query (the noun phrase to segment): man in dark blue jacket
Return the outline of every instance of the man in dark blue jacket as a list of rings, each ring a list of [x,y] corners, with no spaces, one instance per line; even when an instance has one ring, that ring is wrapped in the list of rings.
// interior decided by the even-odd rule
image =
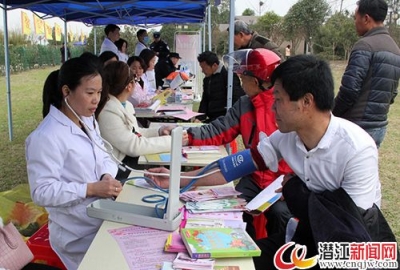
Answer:
[[[388,31],[383,24],[387,14],[388,6],[384,0],[359,0],[355,15],[355,27],[358,34],[361,38],[357,41],[353,47],[347,67],[342,78],[340,90],[335,99],[335,105],[333,111],[334,115],[344,118],[357,124],[369,133],[375,141],[378,148],[384,138],[388,122],[387,117],[390,105],[393,103],[398,91],[397,88],[400,75],[400,49],[390,36]]]
[[[227,71],[223,65],[219,60],[217,55],[214,52],[206,51],[198,55],[197,59],[205,76],[203,80],[203,92],[198,112],[205,114],[196,117],[197,122],[201,121],[208,123],[220,116],[224,116],[227,111],[228,77]],[[233,74],[232,101],[233,105],[241,96],[245,94],[241,86],[240,81],[236,74]]]

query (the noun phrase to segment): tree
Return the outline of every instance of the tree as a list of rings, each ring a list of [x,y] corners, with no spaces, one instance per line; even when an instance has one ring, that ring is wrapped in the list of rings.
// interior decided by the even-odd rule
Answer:
[[[130,56],[134,54],[135,47],[137,42],[138,42],[136,33],[140,28],[133,26],[124,26],[123,31],[121,31],[120,36],[122,38],[126,40],[128,44],[127,50],[127,54]]]
[[[105,27],[101,27],[95,26],[97,27],[93,27],[91,31],[87,40],[87,48],[89,52],[94,53],[94,37],[95,37],[94,33],[96,33],[96,49],[97,55],[100,51],[101,45],[105,37],[104,28]]]
[[[283,18],[278,15],[274,12],[272,11],[264,14],[263,16],[259,17],[257,23],[252,26],[252,28],[260,34],[269,38],[275,43],[278,45],[282,44],[284,40],[284,35],[282,34],[283,30],[282,26]]]
[[[349,54],[353,44],[357,41],[358,37],[355,30],[354,24],[353,15],[347,11],[343,13],[338,12],[331,16],[327,21],[320,29],[320,33],[316,35],[315,42],[319,47],[316,47],[316,51],[325,55],[334,60],[336,56],[340,56],[344,59],[348,59]]]
[[[255,16],[255,14],[254,10],[250,9],[251,8],[247,8],[242,12],[242,16]]]
[[[219,24],[225,24],[229,23],[229,19],[230,13],[229,8],[229,4],[227,0],[223,0],[219,6],[211,6],[211,23],[213,28],[218,27]]]
[[[167,43],[169,47],[171,52],[175,51],[174,37],[175,35],[176,29],[176,25],[174,24],[164,24],[160,31],[162,39]]]
[[[310,48],[312,48],[312,39],[318,32],[320,27],[324,22],[330,11],[328,3],[324,0],[301,0],[291,7],[288,12],[284,19],[284,28],[286,36],[290,40],[297,40],[298,43],[299,38],[304,38]]]

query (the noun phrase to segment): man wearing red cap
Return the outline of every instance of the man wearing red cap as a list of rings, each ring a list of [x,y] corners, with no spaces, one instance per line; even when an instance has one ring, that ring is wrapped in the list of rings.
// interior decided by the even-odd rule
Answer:
[[[274,101],[273,94],[273,90],[270,79],[271,75],[280,62],[280,58],[273,52],[268,49],[259,49],[249,49],[236,51],[224,56],[223,61],[225,65],[233,65],[233,72],[240,77],[243,89],[246,94],[239,99],[227,112],[225,116],[218,118],[206,125],[199,127],[190,128],[187,130],[189,142],[189,145],[221,145],[230,143],[240,134],[246,149],[256,149],[259,142],[259,133],[263,132],[270,136],[277,128],[275,117],[272,107]],[[254,220],[252,215],[244,213],[243,218],[246,223],[246,231],[255,239],[265,237],[265,227],[268,234],[281,233],[285,231],[287,221],[292,216],[284,201],[278,201],[273,205],[264,213],[267,219],[266,226],[264,220],[258,217]],[[242,196],[248,201],[252,199],[280,175],[293,172],[284,161],[280,161],[276,173],[268,169],[256,171],[241,178],[236,187],[238,191],[242,192]]]

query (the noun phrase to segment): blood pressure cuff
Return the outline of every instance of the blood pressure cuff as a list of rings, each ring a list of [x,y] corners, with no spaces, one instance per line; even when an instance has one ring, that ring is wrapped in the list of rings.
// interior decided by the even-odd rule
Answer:
[[[252,158],[251,151],[248,149],[237,153],[220,159],[218,160],[218,164],[223,175],[226,181],[229,182],[242,177],[251,173],[257,170]]]

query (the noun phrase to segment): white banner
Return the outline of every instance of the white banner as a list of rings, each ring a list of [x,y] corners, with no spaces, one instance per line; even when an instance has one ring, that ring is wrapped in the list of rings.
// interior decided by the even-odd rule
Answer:
[[[192,88],[195,94],[202,93],[202,83],[203,75],[200,68],[199,64],[197,60],[197,56],[201,53],[201,37],[200,32],[197,32],[181,34],[178,31],[175,35],[175,47],[176,51],[181,57],[179,64],[182,70],[188,71],[195,75],[195,79],[193,80],[193,84]]]

